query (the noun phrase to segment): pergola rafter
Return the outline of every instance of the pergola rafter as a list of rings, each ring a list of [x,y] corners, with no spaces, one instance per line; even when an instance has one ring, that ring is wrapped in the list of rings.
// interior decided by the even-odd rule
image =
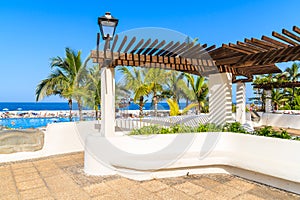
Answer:
[[[214,45],[208,47],[207,44],[196,44],[184,42],[169,41],[154,39],[141,39],[139,40],[135,37],[130,38],[125,35],[121,40],[118,35],[114,38],[110,53],[106,53],[112,61],[108,67],[123,66],[146,67],[156,67],[180,71],[198,75],[206,75],[217,71],[222,72],[232,72],[234,81],[240,81],[235,78],[238,76],[243,76],[247,78],[240,80],[244,82],[253,81],[253,75],[261,74],[278,73],[282,71],[274,64],[281,62],[300,60],[300,28],[294,26],[291,32],[283,28],[282,34],[272,31],[272,37],[262,36],[261,39],[253,38],[249,39],[245,38],[243,42],[239,41],[235,43],[224,44],[218,48]],[[96,63],[104,63],[104,51],[92,51],[91,56]]]

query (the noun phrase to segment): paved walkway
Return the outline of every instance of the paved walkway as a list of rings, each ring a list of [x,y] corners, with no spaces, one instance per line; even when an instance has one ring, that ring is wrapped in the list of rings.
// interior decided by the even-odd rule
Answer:
[[[159,179],[155,180],[139,182],[130,180],[119,176],[110,176],[104,177],[86,176],[83,172],[83,153],[75,153],[70,154],[20,162],[8,163],[0,165],[0,199],[12,200],[17,199],[61,199],[65,200],[70,199],[82,200],[89,199],[108,199],[106,200],[120,199],[124,200],[129,199],[136,199],[140,200],[149,199],[167,199],[177,199],[181,200],[188,199],[266,199],[300,199],[300,196],[262,185],[251,182],[234,176],[217,174],[218,175],[192,175],[183,177]]]

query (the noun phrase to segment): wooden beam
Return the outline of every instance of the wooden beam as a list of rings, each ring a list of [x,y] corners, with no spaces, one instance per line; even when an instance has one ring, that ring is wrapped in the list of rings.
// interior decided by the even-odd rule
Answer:
[[[141,54],[142,51],[151,43],[151,39],[149,38],[137,52],[137,54]]]
[[[229,43],[228,47],[234,50],[238,51],[242,53],[249,54],[255,53],[256,52],[251,49],[235,45],[236,44]]]
[[[117,34],[114,38],[113,43],[111,50],[113,52],[115,47],[118,40],[118,36]]]
[[[122,52],[121,51],[127,40],[127,36],[125,36],[122,41],[120,46],[118,50],[118,52]]]
[[[298,26],[293,26],[293,31],[299,34],[300,34],[300,28],[296,27]]]
[[[147,54],[150,55],[151,55],[157,51],[164,45],[165,45],[166,41],[164,40],[162,41],[154,48]]]
[[[262,36],[262,40],[272,43],[281,47],[286,48],[290,46],[291,45],[286,44],[282,42],[278,41],[266,36]]]
[[[167,49],[166,49],[160,54],[158,55],[160,56],[164,56],[170,52],[170,49],[172,52],[172,50],[180,45],[180,42],[176,42],[175,44],[171,46]]]
[[[282,32],[283,34],[299,42],[300,42],[300,37],[299,37],[296,35],[292,33],[285,29],[283,29]]]
[[[128,51],[134,43],[136,41],[136,37],[133,37],[127,46],[124,51],[124,53],[127,53]],[[112,51],[113,51],[113,50],[112,49]]]
[[[133,49],[130,53],[135,53],[144,42],[144,39],[141,39],[138,43]]]
[[[251,45],[259,47],[265,50],[266,51],[270,50],[272,48],[267,46],[266,46],[259,43],[256,43],[251,40],[247,39],[246,37],[244,41],[246,41],[244,42],[250,44]]]
[[[166,45],[159,51],[154,54],[155,55],[159,56],[159,55],[172,46],[174,42],[172,41],[170,42]]]
[[[157,39],[146,49],[145,50],[143,53],[145,55],[151,50],[152,50],[154,46],[158,43],[158,40]]]
[[[286,42],[294,46],[297,46],[299,44],[286,37],[274,31],[272,33],[272,37],[273,36]]]
[[[255,50],[255,53],[266,51],[265,49],[255,46],[251,45],[252,44],[245,43],[238,41],[237,40],[237,45],[240,46],[242,46],[253,50],[254,52]]]
[[[277,45],[266,41],[260,40],[255,38],[251,38],[251,41],[255,42],[254,43],[263,45],[272,49],[277,49],[281,47]]]

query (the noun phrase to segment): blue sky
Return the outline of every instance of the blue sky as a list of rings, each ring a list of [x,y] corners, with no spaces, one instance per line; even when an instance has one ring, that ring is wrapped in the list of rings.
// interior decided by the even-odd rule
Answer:
[[[291,29],[293,25],[299,25],[300,17],[299,12],[300,0],[272,1],[262,0],[240,1],[229,0],[225,1],[201,1],[197,0],[173,1],[153,0],[149,1],[133,0],[129,1],[69,0],[1,0],[0,4],[0,50],[1,60],[0,67],[1,71],[0,84],[0,102],[30,102],[35,100],[35,86],[43,79],[47,77],[50,71],[49,64],[49,59],[58,55],[63,56],[65,47],[69,47],[83,51],[83,57],[87,56],[91,49],[95,49],[96,35],[98,30],[97,17],[102,15],[107,11],[111,11],[112,15],[120,19],[117,33],[131,29],[143,27],[161,27],[175,30],[183,33],[193,38],[197,37],[201,43],[215,44],[219,46],[223,43],[234,42],[242,40],[246,37],[254,37],[259,38],[263,35],[270,35],[273,30],[280,32],[282,28]],[[62,101],[58,98],[52,97],[44,101]],[[251,94],[251,87],[247,87],[248,98]],[[284,68],[286,64],[279,65]]]

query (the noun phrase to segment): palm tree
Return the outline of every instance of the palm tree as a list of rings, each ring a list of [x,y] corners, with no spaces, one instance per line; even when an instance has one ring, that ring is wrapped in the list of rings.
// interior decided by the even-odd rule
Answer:
[[[83,95],[83,105],[87,107],[92,108],[95,110],[95,116],[97,120],[99,117],[99,109],[101,101],[101,82],[100,69],[98,65],[95,65],[88,69],[88,72],[86,78],[88,80],[85,87],[87,95]]]
[[[195,80],[194,76],[190,74],[185,74],[185,75],[188,80],[191,87],[193,96],[191,99],[191,101],[197,102],[198,106],[197,113],[201,113],[203,107],[204,107],[207,100],[208,90],[208,86],[204,77],[200,76],[197,76],[197,79]]]
[[[281,105],[289,100],[283,96],[285,95],[278,89],[274,89],[272,90],[272,94],[271,96],[275,111],[276,110],[280,109],[279,108],[279,105]]]
[[[67,47],[65,50],[65,58],[58,56],[51,59],[51,64],[50,64],[52,71],[48,77],[40,82],[36,88],[36,101],[41,101],[44,97],[54,95],[58,95],[63,98],[67,99],[70,111],[70,122],[72,119],[72,111],[73,97],[77,101],[79,110],[80,118],[82,117],[82,100],[81,98],[84,93],[84,89],[82,87],[82,82],[84,79],[87,62],[89,61],[89,58],[82,63],[81,58],[81,51],[76,52]]]
[[[143,108],[146,101],[144,100],[144,96],[148,94],[148,89],[144,81],[144,75],[145,77],[144,71],[139,68],[131,68],[133,70],[130,70],[130,68],[124,66],[118,69],[123,75],[124,76],[124,80],[123,85],[124,89],[135,92],[134,93],[134,99],[133,99],[135,103],[138,103],[140,112],[139,114],[141,118],[143,114]]]
[[[298,81],[298,80],[300,76],[299,64],[297,63],[293,63],[293,65],[289,68],[290,67],[286,68],[285,72],[287,73],[288,80],[293,82]],[[292,93],[292,101],[294,100],[295,92],[295,87],[292,87],[293,92]]]
[[[154,106],[155,114],[156,116],[157,114],[157,107],[158,103],[161,99],[165,98],[164,94],[165,90],[164,89],[164,85],[166,82],[167,74],[168,76],[167,71],[159,68],[153,68],[149,69],[145,69],[145,73],[144,71],[145,77],[145,84],[140,88],[143,93],[144,91],[144,94],[148,95],[152,94],[152,105]]]
[[[170,71],[168,72],[167,73],[166,84],[166,88],[163,92],[163,94],[167,94],[164,96],[167,98],[173,97],[171,98],[178,103],[180,99],[186,97],[186,92],[187,94],[188,87],[184,80],[184,73],[180,73],[176,71]]]

